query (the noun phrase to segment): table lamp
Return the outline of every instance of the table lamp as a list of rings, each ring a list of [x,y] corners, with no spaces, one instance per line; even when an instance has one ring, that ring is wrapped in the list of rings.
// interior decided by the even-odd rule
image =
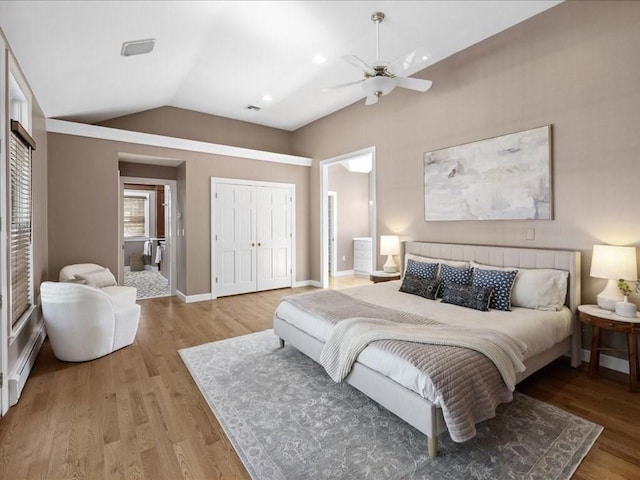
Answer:
[[[380,238],[380,254],[388,256],[387,260],[383,267],[384,272],[391,273],[397,272],[397,266],[391,256],[400,254],[400,244],[398,235],[382,235]]]
[[[622,301],[624,297],[617,285],[617,281],[621,279],[629,281],[637,281],[636,247],[631,247],[604,245],[594,245],[592,259],[590,275],[597,278],[603,278],[608,280],[607,284],[602,292],[597,295],[597,303],[600,308],[613,311],[615,310],[616,302]]]

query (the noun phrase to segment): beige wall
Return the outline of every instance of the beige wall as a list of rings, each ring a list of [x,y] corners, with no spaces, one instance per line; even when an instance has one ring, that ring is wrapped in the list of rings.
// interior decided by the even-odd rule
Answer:
[[[320,160],[376,145],[378,234],[400,231],[401,239],[550,248],[576,249],[583,252],[583,302],[595,302],[595,294],[604,287],[604,281],[588,277],[593,243],[640,245],[637,196],[640,173],[640,64],[636,47],[640,44],[640,2],[566,2],[421,72],[418,76],[434,80],[433,88],[426,94],[397,89],[374,106],[365,107],[362,101],[294,132],[294,151]],[[490,221],[424,222],[423,152],[552,123],[553,127],[553,195],[555,218],[550,221]],[[311,174],[311,234],[310,251],[312,279],[320,279],[319,170],[315,161]],[[536,241],[525,241],[527,227],[535,228]],[[378,266],[385,261],[379,256]]]
[[[369,220],[369,174],[350,172],[340,164],[336,163],[328,167],[328,190],[337,192],[337,228],[336,245],[337,254],[336,271],[353,270],[353,237],[370,237]]]
[[[147,178],[169,180],[177,180],[177,167],[173,167],[160,165],[144,164],[120,161],[119,166],[120,176],[124,177],[131,176],[129,177]]]
[[[291,133],[284,130],[262,126],[232,119],[171,107],[163,107],[116,118],[99,123],[99,125],[115,128],[168,136],[259,150],[288,154],[294,154],[291,150]]]
[[[59,134],[49,134],[49,271],[54,278],[61,267],[70,263],[91,262],[106,266],[115,272],[118,268],[118,194],[118,157],[120,152],[184,160],[184,164],[176,168],[178,192],[178,210],[183,215],[176,224],[179,229],[185,228],[185,235],[178,237],[177,246],[177,289],[187,295],[205,294],[211,292],[210,275],[210,176],[291,183],[295,184],[298,201],[296,216],[297,255],[296,276],[298,280],[308,280],[308,236],[309,226],[308,213],[309,167],[305,167],[152,147]],[[150,173],[143,168],[138,173]]]

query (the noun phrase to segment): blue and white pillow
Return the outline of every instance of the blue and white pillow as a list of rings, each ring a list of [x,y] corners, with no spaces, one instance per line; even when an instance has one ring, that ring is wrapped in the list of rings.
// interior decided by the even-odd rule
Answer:
[[[416,277],[424,279],[431,280],[435,279],[438,267],[438,263],[427,263],[419,262],[409,259],[407,263],[405,274],[410,274]]]
[[[417,295],[427,299],[434,300],[439,287],[440,281],[433,279],[427,279],[418,277],[410,273],[406,273],[399,290],[401,292]]]
[[[440,267],[439,279],[442,283],[437,296],[442,297],[443,289],[445,284],[450,283],[461,285],[471,285],[472,275],[473,269],[468,267],[453,267],[442,263]]]
[[[472,286],[493,287],[493,292],[489,306],[493,309],[507,311],[511,311],[511,293],[518,270],[495,270],[481,269],[475,268],[473,274]]]
[[[483,287],[462,285],[451,283],[444,284],[442,302],[456,305],[481,311],[488,311],[493,289],[492,287]]]

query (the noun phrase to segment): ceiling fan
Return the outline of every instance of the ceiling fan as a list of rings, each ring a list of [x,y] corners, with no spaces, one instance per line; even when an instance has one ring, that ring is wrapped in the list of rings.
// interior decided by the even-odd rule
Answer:
[[[389,94],[396,86],[421,92],[425,92],[431,88],[432,81],[406,77],[400,74],[420,64],[424,64],[428,58],[428,52],[422,48],[417,49],[394,62],[387,62],[379,59],[379,24],[385,19],[385,14],[381,12],[375,12],[370,16],[371,20],[376,26],[376,62],[371,66],[355,55],[346,55],[340,58],[364,72],[364,78],[360,80],[329,87],[328,91],[360,84],[366,96],[365,105],[377,104],[379,97]]]

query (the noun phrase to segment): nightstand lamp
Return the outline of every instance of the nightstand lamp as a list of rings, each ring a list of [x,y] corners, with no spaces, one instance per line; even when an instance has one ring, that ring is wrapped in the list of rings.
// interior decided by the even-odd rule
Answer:
[[[617,280],[622,279],[629,281],[637,281],[636,247],[632,247],[603,245],[593,245],[593,252],[590,275],[597,278],[603,278],[609,280],[604,290],[597,295],[597,303],[600,308],[613,311],[617,302],[623,301],[624,297],[617,285]]]
[[[394,255],[400,255],[400,246],[399,237],[396,235],[382,235],[380,238],[380,254],[388,256],[387,260],[383,267],[384,272],[393,273],[397,271],[397,266],[394,261],[392,257]]]

